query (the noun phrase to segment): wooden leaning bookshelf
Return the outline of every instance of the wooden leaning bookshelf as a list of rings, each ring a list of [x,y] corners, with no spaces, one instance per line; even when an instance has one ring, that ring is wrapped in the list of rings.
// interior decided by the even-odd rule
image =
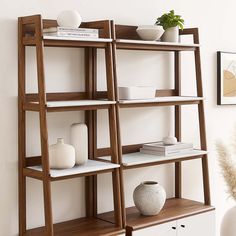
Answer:
[[[115,25],[113,21],[106,20],[82,23],[81,27],[99,29],[99,39],[59,38],[42,35],[43,29],[57,26],[56,20],[43,20],[40,14],[35,16],[18,17],[18,53],[19,83],[18,97],[19,175],[19,232],[20,236],[86,235],[116,235],[123,234],[130,235],[136,230],[193,215],[214,210],[210,202],[210,195],[204,110],[204,102],[202,86],[199,37],[197,28],[180,30],[181,35],[193,35],[193,44],[152,42],[140,40],[136,32],[136,26]],[[198,106],[201,150],[195,150],[189,154],[180,154],[169,158],[160,157],[152,158],[148,155],[138,153],[142,144],[135,144],[126,146],[122,145],[120,123],[120,109],[125,108],[156,106],[174,106],[175,120],[175,134],[179,141],[181,140],[181,105],[194,105]],[[119,101],[118,94],[117,58],[116,54],[119,49],[128,50],[166,51],[174,53],[175,78],[175,85],[173,89],[163,90],[157,90],[157,98],[149,101]],[[47,112],[66,112],[68,111],[84,111],[89,137],[89,162],[84,166],[77,166],[68,170],[49,170],[49,160],[47,118]],[[124,180],[123,172],[129,169],[171,163],[175,164],[175,198],[168,199],[163,210],[158,216],[146,217],[139,214],[135,207],[125,209]],[[85,48],[85,92],[75,92],[47,93],[45,88],[44,47],[62,47]],[[86,217],[56,224],[53,221],[51,191],[51,182],[78,177],[85,177],[86,211]],[[45,226],[33,229],[27,229],[26,216],[26,176],[43,182]],[[204,203],[194,201],[182,198],[182,170],[181,165],[182,161],[192,160],[197,158],[201,159],[204,191]],[[197,91],[197,97],[187,97],[181,96],[180,59],[180,51],[193,51],[195,60]],[[38,112],[40,125],[41,156],[26,157],[26,112]],[[97,175],[111,172],[113,192],[114,211],[101,214],[97,212]],[[38,93],[26,93],[26,50],[28,46],[36,48]],[[98,109],[108,109],[110,148],[97,148],[97,113]],[[97,49],[104,49],[105,53],[106,79],[107,91],[97,91]]]

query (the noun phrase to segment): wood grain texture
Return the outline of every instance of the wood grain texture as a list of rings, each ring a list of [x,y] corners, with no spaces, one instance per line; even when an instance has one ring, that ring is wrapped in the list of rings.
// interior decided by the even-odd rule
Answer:
[[[23,108],[25,97],[25,89],[26,91],[25,84],[25,47],[22,42],[23,30],[23,19],[19,17],[18,22],[18,169],[19,167],[18,174],[18,186],[19,202],[18,200],[19,208],[19,235],[22,236],[25,234],[26,230],[26,178],[23,173],[23,170],[26,166],[26,159],[25,161],[26,153],[26,116],[25,112]]]
[[[114,224],[101,220],[94,218],[84,218],[80,219],[72,220],[71,221],[55,224],[54,225],[54,232],[55,232],[54,236],[78,236],[76,235],[83,236],[116,236],[122,233],[124,233],[124,230],[120,228],[115,226]],[[39,228],[28,230],[25,236],[48,236],[48,235],[45,230],[45,227],[39,227]]]
[[[207,150],[206,128],[205,120],[205,116],[204,101],[201,101],[199,105],[198,106],[199,124],[200,136],[201,149],[203,150]],[[211,204],[209,176],[208,159],[207,154],[206,157],[202,159],[202,168],[203,178],[204,196],[206,206]],[[195,58],[196,78],[197,90],[197,94],[201,96],[203,96],[202,74],[201,69],[201,65],[200,48],[199,48],[194,52]],[[197,27],[196,29],[193,29],[194,34],[193,32],[194,43],[199,43],[199,35]]]
[[[175,52],[174,55],[174,59],[175,87],[175,91],[177,91],[177,95],[180,96],[181,96],[181,85],[180,62],[180,52]],[[175,165],[175,197],[177,198],[181,198],[182,194],[182,169],[181,162],[176,162]],[[175,123],[175,136],[180,143],[181,141],[181,106],[175,106],[175,115],[174,113],[175,119],[174,117]]]
[[[52,213],[51,190],[51,185],[49,177],[50,175],[49,158],[48,135],[47,128],[46,105],[46,91],[45,83],[44,60],[44,46],[42,40],[42,19],[39,15],[35,20],[36,27],[35,28],[36,46],[37,70],[38,83],[39,101],[39,113],[40,129],[41,147],[42,159],[43,179],[43,183],[44,205],[44,210],[45,222],[46,232],[48,236],[54,236],[53,229],[53,217]]]
[[[130,207],[126,209],[127,224],[126,229],[129,231],[133,231],[152,226],[160,224],[190,216],[214,210],[215,208],[211,206],[198,202],[186,199],[172,198],[167,200],[162,211],[158,215],[152,216],[144,216],[140,214],[136,207]],[[113,222],[114,220],[113,215],[113,211],[108,213],[104,213],[99,215],[98,217],[109,222]]]

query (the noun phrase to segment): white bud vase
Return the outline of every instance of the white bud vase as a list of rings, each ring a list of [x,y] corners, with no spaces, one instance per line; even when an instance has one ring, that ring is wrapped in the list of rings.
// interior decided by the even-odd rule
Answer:
[[[177,138],[173,136],[168,135],[168,136],[163,138],[163,140],[162,140],[164,145],[175,145],[177,142]]]
[[[49,158],[50,168],[55,169],[65,169],[74,167],[75,163],[75,149],[72,145],[66,144],[65,144],[63,139],[62,138],[58,138],[57,141],[57,143],[50,146],[49,149]]]
[[[85,164],[88,160],[88,129],[86,125],[87,124],[80,123],[76,123],[71,125],[71,133],[70,131],[71,139],[71,143],[75,148],[76,158],[76,163],[77,165],[81,165]]]
[[[163,187],[156,182],[154,181],[147,181],[142,183],[136,187],[133,194],[133,198],[135,205],[137,208],[141,213],[142,214],[147,216],[156,215],[160,212],[163,207],[165,203],[166,197],[166,193]]]
[[[168,42],[179,42],[179,27],[177,26],[175,27],[173,27],[166,29],[161,39],[163,40],[161,41]]]

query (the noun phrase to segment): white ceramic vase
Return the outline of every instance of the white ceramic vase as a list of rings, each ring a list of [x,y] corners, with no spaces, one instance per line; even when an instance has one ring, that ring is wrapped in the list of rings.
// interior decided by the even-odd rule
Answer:
[[[76,159],[75,157],[76,163],[77,165],[81,165],[85,164],[88,160],[88,129],[86,125],[87,124],[80,123],[76,123],[71,125],[71,129],[70,133],[71,139],[71,143],[75,148],[75,153]]]
[[[75,163],[75,149],[72,145],[66,144],[65,144],[63,139],[62,138],[58,138],[57,141],[57,143],[50,146],[49,149],[49,158],[50,168],[55,169],[65,169],[74,167]]]
[[[177,26],[175,27],[173,27],[166,29],[162,37],[162,41],[167,42],[179,42],[179,27]]]
[[[227,211],[223,218],[221,226],[221,236],[235,236],[236,234],[236,225],[235,221],[236,217],[236,206],[233,207]]]
[[[156,182],[154,181],[147,181],[142,183],[136,187],[133,194],[133,198],[135,205],[142,215],[150,216],[152,215],[156,215],[160,212],[163,207],[165,203],[166,197],[166,193],[163,187]]]
[[[80,25],[82,21],[82,19],[80,15],[77,11],[73,10],[68,10],[60,13],[57,18],[57,22],[60,27],[61,27],[78,28]]]
[[[173,145],[177,143],[177,138],[173,136],[168,135],[168,136],[163,138],[163,140],[162,140],[164,145]]]

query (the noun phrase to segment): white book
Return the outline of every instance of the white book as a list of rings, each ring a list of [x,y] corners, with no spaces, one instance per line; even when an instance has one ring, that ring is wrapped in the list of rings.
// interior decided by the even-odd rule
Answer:
[[[140,148],[140,152],[146,154],[160,156],[169,156],[177,154],[185,153],[193,151],[193,148],[188,148],[179,150],[171,151],[160,152],[158,151],[149,150],[142,148]]]
[[[50,33],[45,33],[42,35],[49,36],[64,37],[68,37],[66,36],[70,37],[83,38],[99,38],[99,35],[98,34],[90,33],[79,33],[73,34],[75,33],[58,32],[52,32]]]
[[[161,141],[159,142],[157,142],[145,144],[144,143],[143,148],[150,150],[157,151],[164,151],[169,150],[167,151],[174,150],[179,150],[189,148],[193,148],[193,144],[191,143],[187,143],[177,142],[176,144],[172,145],[166,145]]]
[[[76,28],[60,27],[53,27],[49,28],[43,29],[43,33],[61,32],[69,32],[73,33],[71,32],[78,33],[91,33],[98,34],[99,32],[99,30],[98,29],[84,28]]]

